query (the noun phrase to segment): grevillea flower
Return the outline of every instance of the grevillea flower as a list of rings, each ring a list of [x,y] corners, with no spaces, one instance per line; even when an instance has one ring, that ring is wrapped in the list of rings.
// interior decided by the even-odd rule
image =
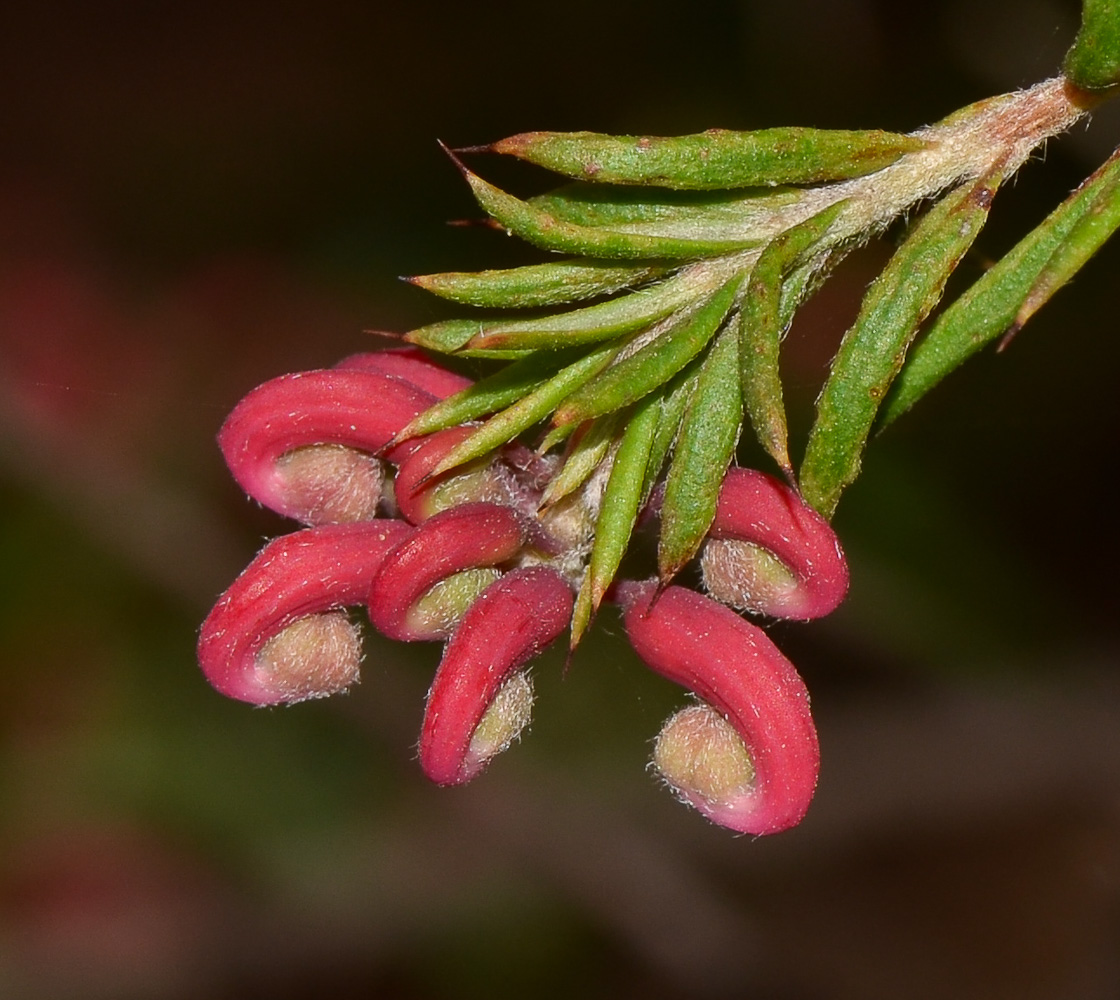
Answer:
[[[827,615],[841,603],[848,589],[848,571],[841,545],[829,523],[803,501],[796,491],[774,477],[752,469],[734,468],[728,470],[721,487],[716,514],[701,556],[704,583],[713,597],[737,608],[783,618],[807,620]]]
[[[521,551],[527,539],[526,526],[516,511],[494,504],[472,503],[445,510],[431,517],[387,556],[372,582],[368,597],[371,623],[389,638],[407,641],[444,638],[449,635],[467,607],[495,577],[476,573],[509,561]],[[439,584],[446,588],[442,598],[432,602],[429,596]]]
[[[265,547],[219,599],[202,626],[198,648],[198,660],[210,684],[227,696],[260,705],[288,703],[329,695],[345,689],[357,679],[361,643],[356,628],[341,609],[365,602],[373,578],[385,557],[414,530],[402,521],[381,520],[343,525],[326,525],[299,531],[273,540]]]
[[[740,745],[709,716],[683,726],[679,716],[669,722],[658,743],[664,773],[682,799],[719,824],[743,833],[770,834],[795,826],[805,815],[815,790],[819,769],[819,746],[810,711],[808,690],[794,667],[760,629],[706,597],[676,585],[659,594],[653,582],[620,587],[627,635],[638,654],[654,671],[689,689],[729,725]]]
[[[442,397],[458,408],[471,384],[410,349],[354,355],[333,368],[274,379],[248,395],[224,424],[219,439],[233,473],[252,496],[277,510],[316,525],[270,543],[222,597],[203,625],[198,657],[208,678],[222,693],[258,704],[291,702],[340,691],[357,679],[361,640],[344,607],[365,602],[372,626],[396,641],[444,640],[447,644],[427,697],[419,745],[420,766],[431,780],[447,786],[468,782],[516,738],[529,719],[534,696],[526,665],[572,621],[575,598],[595,555],[604,523],[652,527],[662,490],[650,482],[646,515],[635,490],[629,508],[614,502],[609,519],[598,521],[609,463],[595,473],[594,438],[579,433],[568,446],[571,455],[587,454],[585,479],[556,480],[563,461],[512,442],[473,452],[470,444],[483,425],[468,421],[408,439],[407,426]],[[622,604],[629,641],[652,669],[689,689],[699,700],[669,719],[655,745],[655,765],[680,796],[714,821],[737,831],[761,834],[789,828],[803,817],[815,787],[819,755],[804,683],[762,631],[711,599],[673,585],[659,594],[655,584],[622,580],[604,594]],[[807,618],[826,613],[843,598],[848,576],[833,531],[791,488],[761,473],[732,468],[725,478],[701,560],[708,591],[725,602],[772,615]],[[444,468],[451,454],[470,456],[460,465]]]
[[[539,566],[513,570],[486,588],[462,618],[448,644],[428,696],[420,743],[420,764],[429,778],[440,784],[466,783],[483,769],[491,757],[505,748],[527,723],[533,694],[527,676],[516,671],[563,632],[571,616],[573,601],[571,589],[555,571]]]
[[[237,481],[250,496],[279,513],[310,524],[356,521],[376,517],[385,469],[375,456],[406,423],[435,402],[437,397],[398,377],[355,368],[317,370],[278,377],[260,386],[242,400],[223,425],[218,440],[227,464]]]

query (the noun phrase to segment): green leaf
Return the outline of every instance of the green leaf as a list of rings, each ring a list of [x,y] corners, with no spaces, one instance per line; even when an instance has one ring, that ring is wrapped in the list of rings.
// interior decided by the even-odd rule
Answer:
[[[731,308],[744,276],[739,273],[700,306],[682,318],[673,317],[668,328],[657,332],[644,346],[608,369],[591,383],[570,397],[554,415],[554,424],[578,423],[623,407],[641,398],[673,377],[701,352],[719,329]]]
[[[706,192],[692,191],[669,191],[576,182],[528,200],[532,206],[561,220],[583,226],[600,227],[633,234],[694,239],[753,237],[756,230],[767,236],[773,233],[775,216],[806,196],[804,190],[788,187]]]
[[[589,559],[588,569],[578,594],[572,622],[571,643],[575,647],[598,607],[616,574],[627,549],[642,502],[642,489],[651,448],[661,414],[661,399],[655,395],[639,404],[632,414],[616,450],[596,521],[595,535]]]
[[[697,384],[680,429],[667,478],[662,508],[658,558],[660,579],[664,585],[694,556],[715,516],[720,486],[733,455],[741,427],[743,402],[740,383],[738,331],[730,327],[718,337],[701,367]]]
[[[1076,86],[1087,89],[1101,89],[1120,83],[1120,0],[1083,0],[1082,23],[1073,45],[1066,55],[1063,65],[1063,72]]]
[[[782,293],[785,280],[808,251],[818,244],[848,202],[841,201],[785,232],[766,246],[751,273],[739,318],[739,348],[743,401],[760,444],[789,477],[793,473],[788,451],[788,434],[779,364],[779,346],[788,321],[783,318]]]
[[[743,132],[714,129],[702,133],[677,137],[613,136],[587,132],[560,133],[542,132],[523,133],[500,141],[490,148],[497,152],[511,155],[570,177],[602,183],[651,185],[677,189],[712,190],[766,185],[815,183],[866,175],[892,163],[904,153],[924,148],[922,139],[879,131],[834,131],[789,127]]]
[[[883,412],[881,426],[886,426],[906,411],[945,376],[994,339],[1021,327],[1034,312],[1063,285],[1120,225],[1120,151],[1116,152],[1055,210],[943,312],[915,347],[893,387]]]
[[[541,508],[550,506],[582,486],[603,460],[615,439],[621,419],[621,414],[613,414],[590,423],[574,443],[561,468],[550,480],[540,500]]]
[[[465,344],[472,349],[532,350],[560,348],[575,344],[596,342],[640,329],[672,313],[718,285],[719,273],[706,264],[697,264],[649,288],[632,292],[602,303],[531,319],[505,319],[474,321],[471,339]],[[418,343],[411,332],[405,339]]]
[[[918,223],[866,294],[856,324],[845,334],[817,403],[817,419],[812,427],[800,475],[800,484],[805,500],[824,516],[830,518],[842,492],[858,475],[862,452],[879,405],[902,366],[909,345],[918,328],[940,298],[948,278],[985,223],[992,198],[1002,178],[1002,170],[994,170],[990,175],[960,187],[944,197]]]
[[[693,396],[699,379],[700,364],[693,361],[658,394],[661,401],[661,415],[650,451],[650,457],[642,490],[642,504],[648,500],[656,484],[665,461],[676,442],[685,411]]]
[[[482,456],[508,442],[534,424],[546,418],[562,400],[592,379],[606,366],[620,349],[620,345],[612,343],[595,348],[578,361],[568,366],[512,405],[496,414],[484,423],[470,436],[450,451],[430,475],[438,476],[461,464]]]
[[[434,294],[462,304],[488,308],[529,308],[551,306],[613,293],[663,275],[669,268],[645,264],[615,265],[586,260],[574,260],[498,270],[475,272],[450,272],[410,277],[405,280]]]
[[[528,242],[544,249],[593,257],[615,259],[648,259],[665,258],[683,260],[714,256],[737,251],[756,245],[760,241],[754,238],[710,239],[694,239],[641,235],[565,222],[501,190],[469,171],[463,171],[478,203],[504,228]]]

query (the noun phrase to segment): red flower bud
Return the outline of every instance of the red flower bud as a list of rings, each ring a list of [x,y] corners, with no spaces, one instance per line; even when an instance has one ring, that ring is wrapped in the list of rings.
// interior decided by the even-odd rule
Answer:
[[[414,524],[419,524],[440,510],[467,502],[507,503],[511,498],[511,491],[498,460],[491,458],[476,460],[429,481],[425,479],[450,451],[478,429],[472,426],[458,426],[434,433],[398,446],[392,450],[399,463],[394,483],[394,495],[398,509],[403,516]]]
[[[777,617],[807,620],[827,615],[840,604],[846,593],[849,579],[847,565],[837,537],[827,521],[805,503],[796,491],[773,477],[752,469],[730,468],[721,487],[716,516],[702,554],[704,582],[712,596],[735,607]]]
[[[494,755],[507,747],[528,720],[532,689],[518,670],[563,632],[570,618],[573,602],[572,591],[555,571],[540,566],[513,570],[488,587],[466,613],[449,641],[428,696],[420,743],[420,762],[427,776],[441,785],[462,784],[477,775]]]
[[[229,697],[262,705],[292,702],[336,693],[356,680],[361,648],[355,628],[338,609],[363,602],[381,562],[413,529],[402,521],[381,520],[344,525],[326,525],[299,531],[273,540],[260,552],[217,602],[202,626],[198,648],[199,663],[210,684]]]
[[[387,444],[404,425],[436,401],[434,396],[397,377],[360,370],[319,370],[278,377],[254,389],[238,404],[222,426],[218,440],[226,462],[237,481],[249,495],[277,512],[308,523],[329,523],[373,516],[381,490],[381,466],[373,455]],[[321,449],[323,445],[344,446],[352,451]]]
[[[444,510],[430,518],[388,556],[374,578],[369,593],[369,614],[372,624],[388,637],[407,641],[445,638],[453,630],[455,621],[447,621],[446,616],[415,614],[418,603],[435,585],[460,573],[498,565],[513,558],[526,542],[525,526],[520,517],[509,508],[489,503],[471,503]],[[452,616],[457,620],[478,591],[459,601],[461,614]]]
[[[710,599],[678,586],[670,586],[658,596],[654,582],[620,586],[626,631],[637,653],[654,671],[691,690],[727,720],[742,741],[754,773],[744,789],[698,780],[695,785],[684,781],[676,787],[682,798],[716,823],[744,833],[768,834],[794,827],[805,815],[815,790],[819,767],[819,745],[810,712],[808,691],[794,667],[760,629]],[[689,736],[687,732],[673,736],[676,741]],[[685,769],[693,776],[703,772]]]

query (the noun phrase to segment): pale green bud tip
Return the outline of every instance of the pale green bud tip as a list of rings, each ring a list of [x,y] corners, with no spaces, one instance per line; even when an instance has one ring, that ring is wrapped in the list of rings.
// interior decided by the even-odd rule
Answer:
[[[348,523],[375,518],[383,488],[384,472],[381,461],[363,451],[338,444],[317,444],[294,449],[277,459],[276,470],[284,484],[284,498],[291,513],[309,524]]]
[[[293,622],[264,644],[256,658],[258,676],[279,701],[290,703],[328,696],[342,691],[358,680],[361,655],[361,641],[359,631],[342,610],[309,615]]]
[[[481,567],[454,573],[435,584],[409,610],[406,620],[406,628],[415,634],[433,637],[450,635],[467,610],[488,586],[500,578],[501,573],[497,568]]]
[[[797,577],[778,557],[762,546],[735,539],[708,539],[703,549],[701,564],[704,583],[710,594],[719,601],[741,610],[781,617],[798,617],[801,603],[801,589]]]
[[[700,703],[681,710],[666,722],[655,742],[653,761],[659,773],[679,794],[685,801],[706,813],[732,805],[750,791],[756,774],[750,753],[736,730],[710,705]]]
[[[530,721],[534,695],[531,680],[525,672],[519,672],[508,679],[487,708],[473,734],[462,766],[463,780],[468,780],[484,768],[491,758],[507,749]]]

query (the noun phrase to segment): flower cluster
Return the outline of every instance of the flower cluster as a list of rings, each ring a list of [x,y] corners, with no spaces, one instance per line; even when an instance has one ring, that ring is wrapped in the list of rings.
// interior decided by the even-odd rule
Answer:
[[[419,743],[420,764],[430,779],[445,786],[467,782],[515,739],[529,718],[533,694],[526,665],[567,628],[586,589],[606,472],[593,475],[569,493],[556,486],[561,459],[508,442],[486,456],[448,467],[448,459],[478,425],[468,424],[410,437],[409,426],[439,401],[452,402],[472,385],[410,347],[352,356],[330,369],[287,375],[263,384],[241,401],[222,427],[218,440],[232,474],[251,497],[306,527],[269,542],[218,601],[203,625],[197,654],[208,680],[223,694],[259,705],[290,703],[340,692],[358,679],[361,637],[346,608],[364,604],[372,626],[391,639],[447,642],[428,694]],[[809,619],[828,613],[843,599],[848,579],[843,554],[828,523],[804,503],[794,489],[761,472],[731,467],[723,482],[714,519],[699,554],[707,596],[664,581],[614,579],[587,614],[604,599],[621,605],[627,636],[651,669],[693,692],[698,701],[669,720],[656,743],[655,764],[680,797],[722,826],[759,835],[786,829],[802,819],[816,786],[818,750],[806,689],[795,669],[760,629],[724,605],[770,616]],[[656,520],[659,490],[645,504],[649,520]]]

